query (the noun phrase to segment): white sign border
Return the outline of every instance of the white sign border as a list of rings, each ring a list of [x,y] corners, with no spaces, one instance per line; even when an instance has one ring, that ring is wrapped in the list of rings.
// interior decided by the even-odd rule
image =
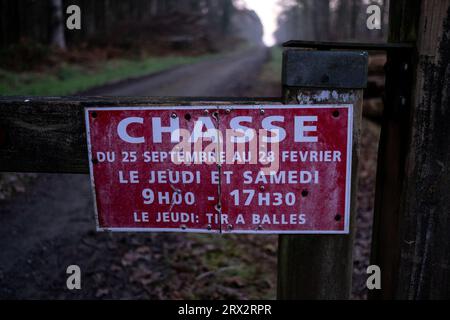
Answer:
[[[153,232],[201,233],[216,234],[350,234],[351,186],[353,149],[353,104],[346,103],[342,104],[323,104],[273,105],[236,105],[230,104],[230,105],[180,106],[136,106],[104,107],[85,107],[85,121],[87,142],[91,189],[93,196],[96,225],[97,232],[134,232],[138,233]],[[92,146],[91,141],[89,112],[96,111],[116,111],[139,110],[197,110],[202,109],[206,110],[247,109],[313,109],[315,108],[321,109],[344,108],[348,109],[346,173],[345,202],[345,207],[344,230],[280,230],[276,231],[272,230],[222,230],[192,229],[170,228],[109,228],[100,227],[93,170]]]

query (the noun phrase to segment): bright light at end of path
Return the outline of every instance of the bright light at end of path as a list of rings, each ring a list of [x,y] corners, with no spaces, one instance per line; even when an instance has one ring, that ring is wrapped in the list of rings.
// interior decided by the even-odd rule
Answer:
[[[280,13],[281,9],[279,5],[279,0],[237,0],[236,3],[240,6],[244,6],[249,9],[255,11],[260,18],[264,28],[264,43],[268,46],[273,46],[275,43],[275,39],[274,34],[277,28],[277,18]]]

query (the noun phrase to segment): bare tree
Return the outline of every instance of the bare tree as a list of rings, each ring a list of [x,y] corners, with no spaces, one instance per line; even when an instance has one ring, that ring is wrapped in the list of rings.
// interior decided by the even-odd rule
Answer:
[[[52,14],[51,15],[51,22],[50,26],[51,30],[51,37],[50,41],[52,45],[59,48],[64,50],[66,49],[65,32],[64,23],[63,4],[62,0],[50,0],[50,5]]]
[[[359,24],[358,25],[358,20],[361,9],[361,0],[353,0],[351,1],[350,16],[350,35],[352,39],[356,39],[357,37],[357,32]]]
[[[329,40],[330,24],[330,0],[316,0],[313,2],[314,32],[315,40],[319,40],[323,41],[325,40]]]

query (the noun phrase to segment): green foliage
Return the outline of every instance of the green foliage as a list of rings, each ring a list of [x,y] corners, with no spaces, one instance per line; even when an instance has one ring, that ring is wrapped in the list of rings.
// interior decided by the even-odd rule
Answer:
[[[103,62],[94,69],[90,69],[76,65],[64,64],[57,68],[57,70],[51,73],[14,73],[0,69],[0,95],[44,95],[53,96],[74,94],[94,87],[129,78],[138,77],[168,69],[180,65],[194,63],[202,59],[209,57],[209,55],[192,57],[179,56],[157,57],[151,57],[140,60],[131,60],[119,59]]]

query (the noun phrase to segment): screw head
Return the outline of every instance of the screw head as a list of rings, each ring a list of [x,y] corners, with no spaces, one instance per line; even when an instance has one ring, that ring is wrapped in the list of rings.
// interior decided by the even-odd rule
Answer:
[[[232,230],[233,228],[233,227],[230,223],[227,227],[228,230]]]
[[[260,191],[265,191],[265,186],[261,186],[259,187]]]
[[[207,114],[205,115],[209,114],[209,110],[205,109],[204,112],[204,114]]]
[[[265,110],[263,109],[261,109],[260,112],[261,115],[264,115],[265,114]]]
[[[176,117],[177,119],[177,114],[176,113],[172,113],[171,118],[175,119]]]
[[[231,109],[226,109],[225,113],[226,111],[226,114],[230,114],[231,113]]]

